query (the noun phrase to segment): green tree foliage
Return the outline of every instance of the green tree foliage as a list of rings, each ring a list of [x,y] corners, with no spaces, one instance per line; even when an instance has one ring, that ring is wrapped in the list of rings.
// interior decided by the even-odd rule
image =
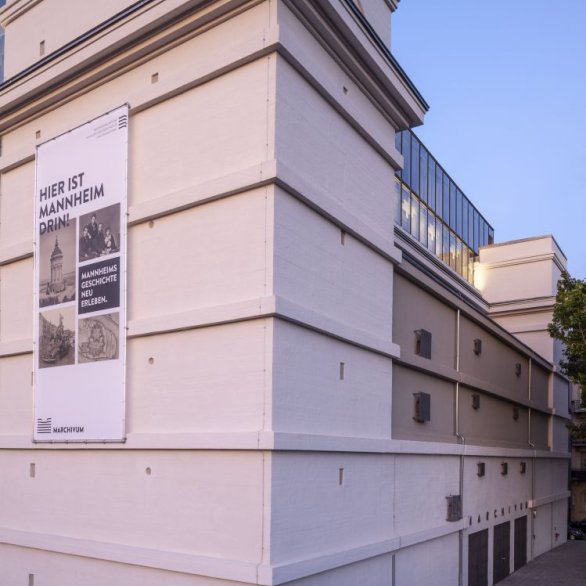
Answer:
[[[558,283],[556,301],[554,308],[552,321],[548,327],[550,335],[564,344],[563,358],[560,363],[563,372],[575,383],[580,386],[582,390],[586,389],[586,281],[570,277],[567,273],[564,273]]]

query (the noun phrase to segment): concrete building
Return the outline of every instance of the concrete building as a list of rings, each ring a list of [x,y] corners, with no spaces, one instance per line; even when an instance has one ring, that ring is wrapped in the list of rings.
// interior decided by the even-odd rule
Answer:
[[[447,204],[438,209],[440,188],[421,192],[423,146],[412,156],[416,140],[407,129],[421,124],[428,106],[388,51],[395,0],[142,0],[138,1],[8,0],[0,14],[5,33],[4,82],[0,87],[0,465],[0,583],[44,586],[103,585],[246,585],[333,586],[488,585],[565,540],[567,508],[567,390],[539,340],[497,320],[491,288],[492,229],[446,174]],[[130,104],[128,182],[128,307],[125,442],[103,444],[32,442],[33,205],[36,145],[126,103]],[[444,172],[434,159],[434,168],[444,193]],[[395,210],[410,214],[408,226]]]

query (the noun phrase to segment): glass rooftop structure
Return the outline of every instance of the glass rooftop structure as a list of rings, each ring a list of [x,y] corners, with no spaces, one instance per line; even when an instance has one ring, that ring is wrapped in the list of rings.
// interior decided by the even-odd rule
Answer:
[[[480,246],[494,243],[494,230],[411,130],[396,133],[396,147],[404,155],[404,169],[396,173],[395,195],[396,201],[395,221],[399,225],[432,253],[449,266],[470,283],[474,283],[474,258],[478,255]]]

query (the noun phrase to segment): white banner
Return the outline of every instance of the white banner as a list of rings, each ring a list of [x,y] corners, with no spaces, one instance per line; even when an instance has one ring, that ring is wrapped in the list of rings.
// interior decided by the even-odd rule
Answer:
[[[128,106],[123,106],[37,147],[36,160],[34,259],[35,263],[34,346],[34,440],[39,442],[120,441],[124,439],[126,290],[126,249]]]

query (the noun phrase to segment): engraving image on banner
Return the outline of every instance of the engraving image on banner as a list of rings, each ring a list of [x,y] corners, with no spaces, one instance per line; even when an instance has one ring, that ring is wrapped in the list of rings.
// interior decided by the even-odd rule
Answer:
[[[38,146],[36,155],[34,263],[35,267],[34,358],[34,440],[39,442],[78,441],[122,441],[124,437],[126,318],[126,237],[128,126],[128,106],[123,106]]]

